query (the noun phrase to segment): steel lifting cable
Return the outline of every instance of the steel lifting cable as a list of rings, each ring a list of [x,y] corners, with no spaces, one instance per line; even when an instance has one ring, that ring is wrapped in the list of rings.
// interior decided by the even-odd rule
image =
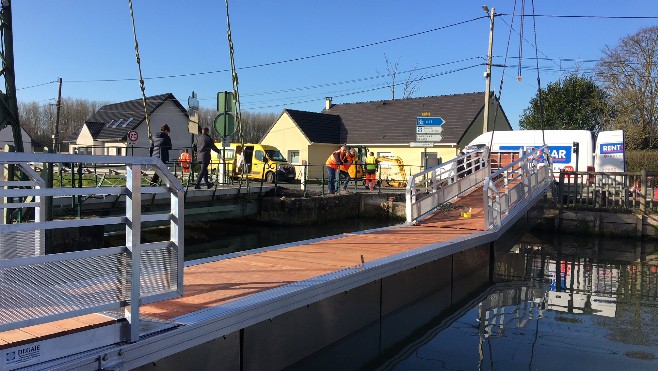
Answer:
[[[152,140],[152,133],[150,125],[150,120],[147,107],[144,82],[142,74],[138,43],[136,32],[135,22],[133,10],[132,0],[128,0],[129,4],[135,46],[136,60],[138,66],[139,74],[140,87],[142,94],[142,99],[145,116],[147,127],[148,136],[149,140]]]
[[[534,0],[531,1],[532,7],[533,30],[534,32],[534,44],[536,59],[537,80],[538,98],[538,102],[540,114],[540,121],[542,133],[542,137],[543,145],[546,145],[545,139],[544,126],[544,115],[541,97],[541,85],[539,67],[537,36],[535,11]]]
[[[512,31],[513,29],[514,19],[516,12],[517,1],[515,0],[514,5],[511,22],[509,28],[508,38],[502,72],[498,92],[498,104],[500,103],[500,99],[502,95],[502,91],[507,64],[507,60],[509,53],[511,38]],[[493,141],[495,133],[495,124],[497,120],[498,111],[498,105],[496,105],[496,109],[494,113],[494,124],[490,141],[489,146],[490,150],[488,156],[488,161],[491,156],[491,150],[493,145]],[[496,98],[494,94],[494,99]]]
[[[519,36],[519,40],[518,61],[518,65],[517,80],[520,81],[522,80],[522,66],[523,50],[524,30],[525,8],[525,0],[522,0],[521,5],[520,29]]]
[[[227,34],[230,58],[233,94],[233,97],[235,105],[235,115],[236,129],[238,132],[242,150],[243,162],[243,170],[241,180],[245,175],[246,163],[244,162],[245,150],[244,136],[242,128],[240,101],[239,97],[238,80],[237,69],[235,64],[234,53],[230,23],[229,7],[228,0],[225,1],[226,6],[227,28]],[[249,183],[247,178],[247,193]]]

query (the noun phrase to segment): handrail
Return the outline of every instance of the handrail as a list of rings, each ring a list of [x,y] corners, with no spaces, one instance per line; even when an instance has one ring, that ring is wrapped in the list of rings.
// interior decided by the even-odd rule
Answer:
[[[463,154],[447,162],[433,167],[408,177],[406,192],[406,214],[408,223],[416,223],[437,210],[441,205],[454,199],[470,191],[482,182],[489,171],[488,150],[484,149]]]
[[[539,192],[543,192],[553,183],[552,162],[548,146],[543,146],[525,154],[521,154],[520,158],[488,175],[484,181],[483,193],[484,203],[485,229],[498,230],[507,218],[514,216],[524,208],[519,207],[534,199]]]
[[[122,309],[130,328],[128,339],[117,340],[139,341],[139,305],[182,296],[184,255],[184,187],[160,159],[147,157],[82,155],[37,153],[0,153],[0,199],[0,209],[32,209],[30,220],[23,220],[19,223],[0,224],[0,290],[4,293],[0,304],[0,332],[111,309]],[[45,230],[108,224],[125,225],[126,231],[125,246],[57,254],[45,255]],[[72,188],[49,188],[34,167],[60,163],[79,163],[117,165],[125,166],[125,186],[96,186]],[[125,215],[109,217],[90,216],[83,219],[66,219],[47,221],[45,214],[45,197],[61,195],[109,195],[125,195]],[[150,220],[169,220],[170,234],[165,241],[146,244],[141,242],[141,223]],[[170,208],[158,214],[142,216],[142,197],[144,193],[169,193]],[[142,171],[148,168],[155,171],[162,180],[162,186],[142,187]],[[30,180],[4,179],[8,165],[16,165]]]

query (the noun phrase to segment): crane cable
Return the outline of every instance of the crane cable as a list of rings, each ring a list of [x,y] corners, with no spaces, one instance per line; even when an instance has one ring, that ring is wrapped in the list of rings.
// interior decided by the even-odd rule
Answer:
[[[238,79],[237,70],[234,57],[234,47],[232,37],[230,24],[229,5],[228,0],[225,1],[226,7],[227,29],[227,34],[230,58],[231,68],[232,83],[234,106],[235,104],[235,114],[236,130],[238,131],[239,139],[241,144],[243,160],[243,168],[241,180],[245,177],[245,173],[246,165],[244,156],[245,142],[241,118],[240,98],[239,97]],[[247,179],[247,194],[249,191],[249,187],[248,176]]]
[[[545,139],[544,124],[545,121],[541,97],[541,85],[539,68],[538,49],[537,41],[536,20],[534,0],[531,1],[532,7],[533,30],[534,32],[534,45],[536,58],[537,80],[538,102],[540,114],[540,122],[542,133],[542,137],[543,145],[546,145]]]
[[[137,64],[139,72],[139,77],[140,87],[142,94],[142,100],[147,128],[148,137],[150,142],[152,139],[152,134],[148,112],[146,100],[144,79],[143,79],[141,66],[140,59],[138,43],[136,32],[135,22],[133,10],[132,0],[128,0],[129,4],[134,40],[136,59]]]

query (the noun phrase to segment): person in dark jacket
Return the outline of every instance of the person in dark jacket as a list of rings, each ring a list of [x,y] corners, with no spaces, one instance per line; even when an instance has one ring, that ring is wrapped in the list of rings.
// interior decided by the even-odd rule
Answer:
[[[171,138],[169,137],[170,129],[168,125],[164,123],[161,127],[159,132],[153,136],[151,140],[150,151],[150,156],[160,158],[162,162],[166,165],[169,160],[169,150],[171,150],[172,146]],[[158,172],[154,172],[151,182],[152,185],[158,185],[159,177],[157,173]]]
[[[194,146],[196,150],[196,158],[200,165],[200,168],[194,189],[200,189],[200,183],[203,178],[208,189],[213,188],[208,178],[208,166],[211,160],[211,149],[219,154],[220,152],[219,148],[214,143],[213,139],[210,137],[208,128],[203,128],[202,133],[195,138]]]

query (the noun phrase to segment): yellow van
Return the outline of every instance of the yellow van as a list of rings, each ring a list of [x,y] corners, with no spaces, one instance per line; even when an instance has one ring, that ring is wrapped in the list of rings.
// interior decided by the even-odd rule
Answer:
[[[294,166],[290,164],[277,148],[273,146],[257,144],[244,144],[244,149],[240,143],[231,143],[229,147],[224,148],[224,156],[227,174],[232,177],[239,177],[244,173],[249,179],[258,180],[262,180],[272,183],[276,181],[284,181],[289,182],[295,180],[295,170]],[[210,167],[211,171],[217,171],[222,160],[222,156],[212,151],[211,163]],[[221,142],[217,142],[217,147],[221,149]]]

